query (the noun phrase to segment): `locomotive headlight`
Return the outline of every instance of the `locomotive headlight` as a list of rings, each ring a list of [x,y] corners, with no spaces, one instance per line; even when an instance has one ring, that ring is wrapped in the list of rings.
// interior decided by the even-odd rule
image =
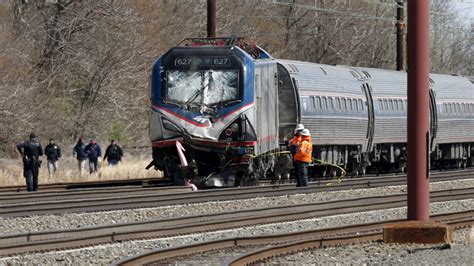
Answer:
[[[231,128],[227,128],[225,131],[226,136],[230,136],[234,133],[233,132]]]
[[[229,128],[230,128],[232,132],[237,132],[239,129],[239,125],[237,123],[233,123]]]

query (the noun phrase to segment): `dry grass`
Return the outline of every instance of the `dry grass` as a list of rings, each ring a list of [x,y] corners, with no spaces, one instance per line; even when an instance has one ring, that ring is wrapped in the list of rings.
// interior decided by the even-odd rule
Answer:
[[[112,167],[107,166],[107,162],[101,162],[100,167],[98,172],[93,174],[89,174],[88,169],[88,165],[86,162],[86,169],[80,177],[76,158],[71,157],[61,158],[59,162],[59,171],[53,176],[49,178],[46,160],[43,157],[43,163],[39,175],[39,184],[82,182],[95,181],[144,178],[153,177],[161,177],[162,173],[153,169],[145,170],[145,168],[151,160],[150,156],[137,157],[127,156],[123,157],[122,161],[119,165]],[[23,176],[22,164],[21,159],[14,160],[12,159],[0,159],[0,186],[8,186],[25,185],[25,180]]]

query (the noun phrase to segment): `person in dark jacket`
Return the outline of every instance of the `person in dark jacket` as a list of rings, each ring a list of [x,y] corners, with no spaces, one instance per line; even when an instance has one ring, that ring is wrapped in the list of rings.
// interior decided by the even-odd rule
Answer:
[[[89,159],[89,168],[90,174],[97,172],[98,168],[98,163],[99,159],[102,155],[100,146],[98,145],[94,139],[91,139],[89,144],[86,146],[85,151]]]
[[[55,144],[53,139],[52,138],[49,140],[49,144],[45,147],[44,152],[47,158],[48,166],[48,172],[50,177],[57,171],[58,167],[58,161],[61,156],[61,151],[58,145]]]
[[[73,156],[77,157],[79,170],[81,177],[83,173],[83,170],[85,167],[86,160],[88,157],[87,153],[85,151],[86,145],[83,140],[83,137],[81,136],[76,144],[73,149]]]
[[[122,155],[123,157],[123,152],[121,148],[116,142],[115,140],[111,140],[111,144],[107,147],[103,160],[105,161],[107,158],[108,164],[109,166],[113,166],[117,165],[119,161],[121,161]]]
[[[43,155],[43,149],[41,145],[37,139],[37,136],[33,131],[30,135],[30,139],[26,141],[17,145],[18,150],[22,156],[23,162],[23,174],[26,180],[26,187],[29,192],[33,191],[37,191],[38,187],[38,180],[39,168],[41,165],[41,160],[38,158]]]

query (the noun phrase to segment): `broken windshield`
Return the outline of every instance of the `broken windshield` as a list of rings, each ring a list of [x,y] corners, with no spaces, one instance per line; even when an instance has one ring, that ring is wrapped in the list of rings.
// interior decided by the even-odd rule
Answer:
[[[238,82],[238,71],[234,70],[218,71],[214,70],[190,71],[171,70],[167,72],[167,92],[166,99],[170,101],[187,104],[207,105],[208,106],[234,101],[239,99]]]

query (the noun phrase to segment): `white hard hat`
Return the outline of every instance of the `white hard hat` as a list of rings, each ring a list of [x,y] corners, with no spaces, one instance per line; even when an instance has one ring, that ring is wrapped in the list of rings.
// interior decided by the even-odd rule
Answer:
[[[302,124],[298,124],[295,130],[296,131],[300,131],[304,129],[304,125]]]
[[[304,136],[311,136],[310,131],[308,129],[304,129],[301,131],[301,135]]]

